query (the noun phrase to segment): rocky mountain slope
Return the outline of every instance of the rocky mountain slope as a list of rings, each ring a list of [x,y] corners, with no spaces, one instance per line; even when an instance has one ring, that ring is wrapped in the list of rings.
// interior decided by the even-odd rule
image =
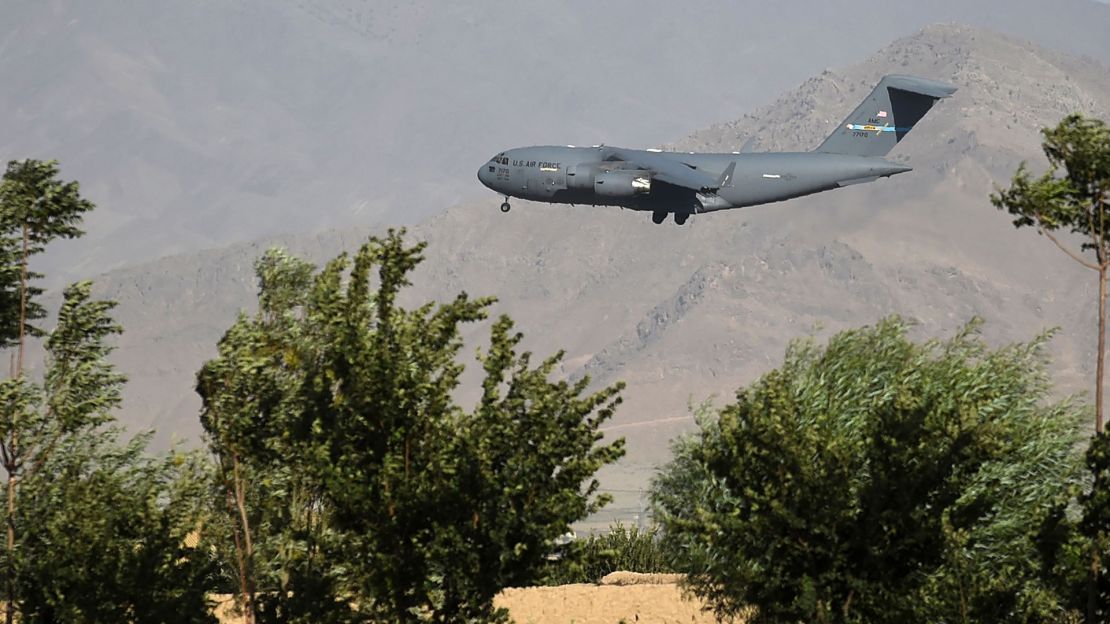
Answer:
[[[986,318],[985,334],[993,341],[1027,339],[1050,326],[1062,328],[1052,347],[1064,391],[1085,390],[1092,353],[1094,280],[1033,232],[1016,230],[987,200],[995,182],[1006,183],[1021,159],[1041,168],[1038,130],[1074,110],[1110,118],[1110,71],[1099,63],[1056,53],[1010,37],[956,25],[938,25],[894,42],[861,64],[820,74],[750,115],[702,130],[675,145],[683,149],[733,149],[754,135],[760,149],[808,149],[818,144],[885,72],[911,73],[954,82],[961,91],[939,105],[891,155],[916,167],[914,173],[785,203],[695,217],[685,226],[653,226],[644,214],[603,208],[516,204],[511,214],[498,213],[495,199],[454,207],[410,231],[431,244],[409,300],[446,299],[461,290],[500,297],[495,311],[511,314],[527,336],[526,346],[544,355],[565,347],[564,376],[588,374],[598,383],[627,381],[626,399],[611,430],[629,439],[629,457],[606,475],[606,485],[622,496],[614,512],[628,518],[638,507],[638,493],[675,434],[693,427],[686,404],[713,396],[725,402],[737,388],[778,363],[788,340],[811,333],[822,335],[897,312],[919,322],[921,336],[950,332],[976,315]],[[156,427],[162,444],[174,437],[195,439],[198,427],[191,377],[240,308],[249,308],[254,293],[251,263],[273,242],[319,261],[356,246],[375,230],[365,226],[289,237],[169,258],[100,276],[97,294],[120,300],[119,318],[127,329],[115,358],[130,377],[124,419],[135,427]],[[483,339],[483,327],[473,327],[467,338],[476,347]],[[463,400],[476,397],[472,383]]]

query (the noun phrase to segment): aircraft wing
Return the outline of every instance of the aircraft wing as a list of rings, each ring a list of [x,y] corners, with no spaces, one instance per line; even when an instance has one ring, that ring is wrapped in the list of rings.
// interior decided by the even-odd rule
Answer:
[[[645,152],[621,149],[613,149],[613,156],[622,161],[654,173],[653,179],[672,185],[698,192],[707,191],[715,191],[721,187],[722,181],[697,170],[686,164],[669,156],[654,152]]]

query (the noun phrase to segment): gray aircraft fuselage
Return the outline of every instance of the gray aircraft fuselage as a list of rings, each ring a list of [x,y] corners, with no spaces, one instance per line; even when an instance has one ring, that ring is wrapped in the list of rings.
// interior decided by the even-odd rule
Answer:
[[[506,196],[541,202],[617,206],[636,210],[703,213],[785,200],[913,170],[909,167],[878,158],[814,152],[780,153],[710,153],[660,152],[649,150],[622,150],[626,153],[668,158],[718,179],[732,163],[736,163],[731,181],[712,194],[675,189],[670,192],[654,193],[648,172],[633,170],[624,176],[623,162],[608,162],[611,151],[609,147],[535,146],[508,150],[497,156],[479,170],[478,177],[485,186]],[[610,194],[598,191],[596,183],[599,175],[621,186]]]
[[[552,203],[614,206],[651,212],[653,221],[660,224],[670,213],[680,225],[691,215],[776,202],[908,172],[912,168],[883,158],[940,99],[951,96],[956,87],[923,78],[893,75],[884,77],[872,93],[814,152],[752,153],[748,152],[706,153],[636,150],[610,146],[538,146],[510,149],[496,155],[477,171],[481,183],[507,198],[500,209],[509,211],[509,197]]]

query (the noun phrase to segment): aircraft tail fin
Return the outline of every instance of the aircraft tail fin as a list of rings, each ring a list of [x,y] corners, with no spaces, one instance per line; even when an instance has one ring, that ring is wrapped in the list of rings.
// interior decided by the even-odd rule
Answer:
[[[852,113],[815,151],[821,152],[872,157],[884,157],[929,111],[938,100],[952,95],[958,88],[948,84],[918,77],[899,75],[889,75],[884,77],[871,93]]]

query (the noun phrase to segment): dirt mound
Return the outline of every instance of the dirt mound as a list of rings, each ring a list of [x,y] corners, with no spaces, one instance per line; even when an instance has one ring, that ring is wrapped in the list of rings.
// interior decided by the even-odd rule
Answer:
[[[631,624],[708,624],[717,622],[712,613],[704,610],[701,600],[685,597],[677,582],[681,575],[647,574],[615,572],[602,579],[602,585],[581,584],[552,587],[538,587],[506,589],[495,599],[495,606],[508,609],[512,620],[518,624],[614,624],[622,621]],[[222,624],[240,624],[244,620],[235,614],[232,596],[214,596],[217,606],[214,612]]]
[[[684,575],[678,574],[646,573],[641,573],[618,571],[604,576],[600,581],[600,585],[614,585],[618,586],[637,585],[654,585],[677,584],[682,581]]]
[[[645,624],[691,624],[712,623],[717,621],[712,612],[704,611],[702,602],[695,599],[687,599],[675,582],[647,583],[641,578],[638,584],[608,584],[602,585],[582,584],[553,587],[538,587],[504,590],[495,600],[495,606],[507,608],[514,622],[521,624],[613,624],[617,622]],[[634,575],[630,573],[615,573],[606,578],[619,575],[625,582],[635,577],[664,577],[669,575]]]

